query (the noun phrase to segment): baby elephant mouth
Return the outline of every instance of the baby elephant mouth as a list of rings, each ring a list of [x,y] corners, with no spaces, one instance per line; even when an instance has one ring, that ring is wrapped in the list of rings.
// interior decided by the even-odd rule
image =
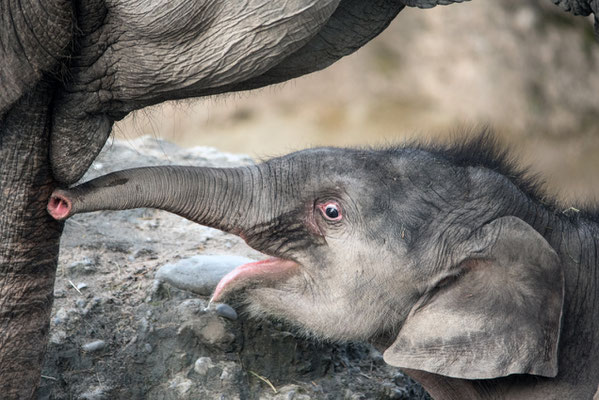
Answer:
[[[275,281],[285,280],[286,278],[299,272],[300,265],[294,261],[277,258],[270,258],[265,260],[241,265],[230,272],[221,279],[216,288],[210,301],[213,302],[218,302],[232,292],[238,290],[251,284],[258,286],[266,285]]]

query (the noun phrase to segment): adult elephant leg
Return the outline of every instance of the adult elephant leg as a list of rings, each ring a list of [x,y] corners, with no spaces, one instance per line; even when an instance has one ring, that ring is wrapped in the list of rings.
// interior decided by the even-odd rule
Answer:
[[[4,399],[27,399],[34,396],[40,380],[42,363],[46,347],[53,296],[54,283],[62,224],[56,222],[45,211],[47,200],[54,187],[54,183],[48,162],[48,141],[50,122],[51,89],[41,82],[36,88],[16,102],[0,121],[0,396]]]

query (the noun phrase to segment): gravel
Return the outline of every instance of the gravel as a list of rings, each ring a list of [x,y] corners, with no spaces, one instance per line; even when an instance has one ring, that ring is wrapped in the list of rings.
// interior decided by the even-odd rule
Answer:
[[[87,352],[96,352],[101,350],[105,348],[107,343],[103,340],[94,340],[96,341],[89,342],[83,345],[82,344],[82,349]]]

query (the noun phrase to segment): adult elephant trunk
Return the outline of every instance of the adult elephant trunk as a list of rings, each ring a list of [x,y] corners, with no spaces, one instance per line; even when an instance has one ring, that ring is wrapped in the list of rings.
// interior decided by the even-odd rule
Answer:
[[[159,166],[130,169],[105,175],[68,190],[55,190],[48,203],[48,211],[56,220],[63,220],[77,213],[101,210],[120,210],[144,207],[162,209],[179,215],[197,223],[240,235],[252,225],[259,223],[259,216],[267,217],[260,210],[261,198],[268,195],[268,182],[264,182],[261,166],[230,168],[218,168],[175,166]]]

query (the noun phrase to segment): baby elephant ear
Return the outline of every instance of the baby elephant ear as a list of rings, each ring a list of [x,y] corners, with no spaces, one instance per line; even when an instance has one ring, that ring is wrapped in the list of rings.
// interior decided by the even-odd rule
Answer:
[[[485,379],[517,374],[530,374],[552,377],[557,375],[557,356],[564,287],[564,279],[559,257],[545,239],[529,225],[516,217],[502,217],[484,226],[468,241],[461,244],[458,256],[460,272],[455,279],[422,298],[411,311],[394,342],[384,353],[384,359],[389,365],[425,371],[446,376],[467,379]]]

